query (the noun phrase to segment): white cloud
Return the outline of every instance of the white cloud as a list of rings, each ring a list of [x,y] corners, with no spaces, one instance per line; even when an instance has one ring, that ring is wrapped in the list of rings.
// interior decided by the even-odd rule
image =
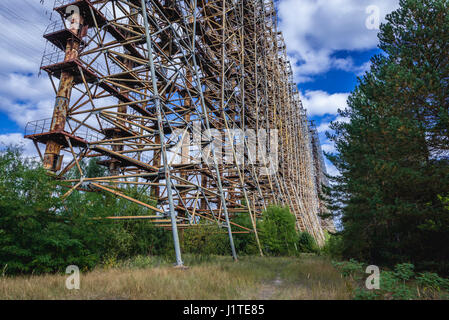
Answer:
[[[23,148],[23,154],[27,157],[36,157],[36,150],[32,141],[28,139],[24,139],[22,133],[12,133],[8,134],[0,135],[0,150],[5,147],[8,146],[18,146],[22,148]]]
[[[25,101],[28,100],[35,101],[50,97],[55,94],[50,81],[46,75],[42,75],[42,77],[38,78],[34,75],[30,75],[14,73],[10,73],[8,74],[0,74],[0,93],[3,98]]]
[[[358,66],[351,57],[337,58],[334,55],[336,51],[344,50],[348,52],[375,48],[378,42],[376,30],[368,30],[365,25],[367,17],[366,8],[370,5],[378,5],[383,17],[398,6],[398,0],[279,0],[277,5],[279,17],[279,27],[283,32],[295,76],[297,82],[313,81],[313,77],[333,69],[348,71],[360,75],[369,68],[369,61]],[[47,77],[37,78],[41,58],[46,43],[42,36],[49,21],[53,0],[45,0],[43,7],[37,0],[1,0],[0,5],[0,38],[1,44],[0,57],[0,110],[22,127],[29,121],[51,117],[54,101],[54,93]],[[322,90],[302,92],[303,103],[311,116],[336,115],[337,108],[345,109],[348,93],[328,94]],[[23,144],[26,152],[35,155],[34,145],[29,141],[23,139],[22,133],[0,134],[0,143],[16,143]],[[327,140],[323,145],[323,150],[331,151],[336,148]],[[321,133],[329,130],[329,123],[321,123],[318,129]]]
[[[349,123],[350,119],[345,117],[340,116],[336,116],[332,121],[326,122],[327,121],[321,122],[322,123],[318,126],[317,130],[319,133],[323,133],[327,131],[332,131],[330,128],[331,122],[338,122]]]
[[[332,153],[336,151],[335,147],[333,143],[324,143],[326,144],[322,144],[322,147],[321,145],[323,151],[327,153]]]
[[[366,26],[366,21],[369,16],[365,9],[371,5],[379,6],[381,22],[385,15],[398,7],[399,0],[280,0],[278,4],[279,26],[284,35],[287,46],[288,53],[291,58],[296,80],[298,83],[310,81],[316,75],[335,69],[353,72],[360,74],[368,67],[366,63],[358,66],[350,59],[338,59],[332,56],[336,51],[343,50],[351,51],[372,49],[376,47],[378,42],[377,35],[378,30],[369,30]]]
[[[41,58],[45,47],[45,41],[42,36],[48,24],[54,1],[44,1],[43,5],[39,1],[29,0],[2,0],[0,4],[0,39],[1,43],[0,54],[0,97],[0,111],[4,113],[21,127],[24,128],[27,122],[50,117],[54,103],[54,92],[50,82],[45,74],[39,79],[38,75]],[[14,135],[3,139],[14,139]]]
[[[373,5],[379,7],[380,21],[383,22],[386,14],[398,8],[400,0],[278,0],[277,5],[279,20],[279,28],[283,33],[296,82],[301,83],[313,81],[314,77],[332,70],[342,70],[360,76],[370,68],[370,61],[358,65],[350,55],[357,51],[370,50],[376,48],[378,43],[377,30],[368,29],[366,23],[371,13],[367,13],[367,8]],[[311,116],[319,116],[332,115],[335,121],[349,121],[336,115],[338,109],[346,109],[349,93],[338,93],[330,94],[320,90],[315,91],[306,91],[301,93],[303,104]],[[322,149],[327,152],[335,152],[334,143],[324,138],[324,132],[330,131],[329,116],[325,117],[317,128],[323,139]],[[338,170],[327,161],[328,170],[331,175],[339,175]],[[336,53],[347,52],[347,57],[336,57]]]
[[[336,153],[337,151],[335,147],[335,143],[327,138],[324,133],[327,132],[333,133],[333,130],[330,129],[331,122],[345,122],[345,123],[349,122],[349,119],[344,117],[339,116],[335,116],[332,121],[325,121],[321,122],[317,129],[320,134],[321,147],[323,152],[330,153]],[[326,164],[327,172],[332,176],[336,176],[341,174],[337,169],[331,162],[326,159]]]
[[[0,99],[0,111],[6,113],[10,119],[17,123],[20,127],[24,128],[29,121],[50,118],[52,113],[55,95],[51,85],[50,81],[46,76],[39,79],[36,75],[12,74],[0,74],[0,95],[3,99]]]
[[[347,99],[350,93],[340,93],[330,94],[324,91],[317,90],[315,91],[306,91],[305,93],[301,93],[303,105],[308,110],[308,114],[314,116],[321,116],[327,114],[337,114],[337,109],[345,109],[347,106]]]
[[[335,59],[333,62],[333,66],[337,69],[349,72],[353,72],[354,73],[358,76],[362,76],[365,72],[369,70],[371,66],[371,61],[368,61],[358,66],[354,63],[354,60],[350,57],[346,57],[348,58],[340,59]]]
[[[337,168],[332,164],[329,162],[327,162],[326,165],[328,175],[333,176],[337,176],[341,175],[341,174]]]
[[[2,43],[0,51],[1,58],[0,61],[0,69],[2,73],[11,72],[19,72],[38,73],[41,58],[45,45],[45,41],[42,36],[49,22],[53,1],[45,1],[41,5],[39,1],[31,0],[2,0],[0,4],[0,24],[3,26],[0,30],[0,40]]]
[[[330,123],[321,123],[317,128],[318,133],[323,133],[329,130]]]

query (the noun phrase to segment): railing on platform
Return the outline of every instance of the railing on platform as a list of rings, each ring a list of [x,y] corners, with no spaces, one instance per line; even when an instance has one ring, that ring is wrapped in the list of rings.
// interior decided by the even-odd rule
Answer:
[[[68,127],[73,128],[70,130],[65,132],[72,135],[82,139],[88,142],[101,141],[104,137],[100,134],[95,131],[85,127],[80,128],[76,129],[80,124],[72,120],[68,119],[67,121]],[[52,118],[47,118],[49,119],[44,119],[28,122],[25,128],[25,136],[48,133],[51,132],[51,128]]]
[[[95,9],[100,10],[101,7],[101,13],[109,20],[114,20],[113,15],[109,9],[105,6],[103,2],[91,3],[94,1],[89,1],[93,6]],[[56,8],[71,4],[74,4],[80,0],[55,0],[54,7],[55,8]]]
[[[52,119],[51,118],[49,119],[44,119],[28,122],[25,128],[25,136],[39,134],[45,133],[50,131]]]
[[[51,51],[53,52],[48,52],[48,51],[43,55],[41,63],[41,67],[46,66],[48,66],[63,62],[65,58],[65,52],[64,52],[60,50],[55,47],[58,50]]]
[[[52,21],[47,27],[44,33],[44,35],[54,33],[63,30],[69,30],[69,27],[64,20],[55,20],[57,21]]]

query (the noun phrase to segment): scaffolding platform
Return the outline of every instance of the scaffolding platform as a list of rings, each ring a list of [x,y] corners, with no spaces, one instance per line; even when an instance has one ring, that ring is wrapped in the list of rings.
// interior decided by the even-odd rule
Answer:
[[[88,143],[87,141],[81,138],[71,134],[65,131],[51,131],[49,132],[39,133],[37,134],[25,135],[24,138],[32,140],[39,143],[46,144],[50,141],[53,141],[66,148],[70,146],[69,145],[66,138],[68,138],[70,142],[73,147],[86,147]]]
[[[71,42],[76,42],[82,44],[80,45],[84,45],[84,41],[74,33],[68,29],[64,28],[66,29],[61,29],[50,33],[46,33],[43,37],[55,46],[60,49],[64,51],[65,51],[68,43]]]
[[[98,76],[94,72],[90,70],[82,63],[78,59],[69,60],[55,63],[50,65],[43,66],[40,68],[56,78],[60,79],[62,73],[68,73],[75,77],[73,81],[75,85],[78,84],[83,83],[82,73],[87,83],[91,83],[98,80]]]
[[[98,26],[98,28],[102,28],[104,26],[108,24],[108,19],[98,10],[94,6],[90,1],[86,0],[62,0],[56,1],[56,5],[58,5],[54,10],[59,13],[62,17],[66,18],[69,16],[67,12],[69,12],[68,7],[75,6],[79,8],[80,12],[80,16],[84,17],[84,23],[88,25],[88,26],[92,28]],[[90,13],[93,12],[93,15]]]

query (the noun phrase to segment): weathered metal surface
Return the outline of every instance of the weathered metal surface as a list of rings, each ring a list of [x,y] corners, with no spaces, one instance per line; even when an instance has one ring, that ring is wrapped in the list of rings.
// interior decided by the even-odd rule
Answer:
[[[161,216],[170,216],[170,223],[162,225],[172,227],[176,239],[176,227],[196,226],[207,221],[227,228],[231,243],[233,233],[248,232],[248,228],[233,224],[232,217],[238,214],[248,214],[252,223],[250,230],[257,239],[257,220],[267,206],[274,203],[289,206],[296,219],[298,229],[309,231],[321,245],[324,241],[323,224],[318,215],[323,208],[318,197],[319,191],[316,143],[309,133],[309,125],[289,63],[283,38],[277,27],[276,11],[272,0],[175,1],[149,0],[144,15],[141,0],[103,1],[63,1],[55,10],[67,19],[66,10],[70,4],[79,6],[81,24],[68,32],[51,31],[59,37],[66,34],[64,51],[55,47],[64,57],[59,60],[50,59],[41,68],[59,80],[51,126],[47,132],[27,136],[37,142],[45,145],[44,166],[62,177],[78,163],[70,160],[74,152],[79,158],[100,157],[99,163],[108,167],[110,176],[86,181],[78,187],[79,181],[69,181],[77,188],[88,188],[85,183],[96,183],[98,188],[118,196],[125,195],[120,189],[124,185],[147,186],[149,195],[156,201]],[[65,132],[71,135],[71,147],[51,132]],[[277,144],[260,138],[274,130],[277,134]],[[238,139],[229,131],[237,129],[244,133]],[[220,161],[223,145],[228,156]],[[207,130],[215,130],[217,134],[212,136],[207,134]],[[77,143],[77,135],[86,143]],[[201,159],[201,155],[208,155],[208,159]],[[178,263],[182,263],[179,252]]]

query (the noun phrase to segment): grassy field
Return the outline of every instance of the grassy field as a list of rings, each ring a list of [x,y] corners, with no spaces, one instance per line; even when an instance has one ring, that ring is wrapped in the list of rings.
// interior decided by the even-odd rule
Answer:
[[[39,276],[5,277],[0,278],[0,299],[151,299],[169,299],[173,300],[208,299],[268,300],[275,299],[350,299],[352,286],[331,264],[326,258],[306,255],[298,258],[241,257],[238,263],[227,257],[200,258],[188,256],[184,257],[188,269],[175,269],[167,262],[155,257],[141,257],[107,267],[99,268],[91,272],[81,274],[81,288],[77,290],[66,290],[65,285],[67,275],[45,275]]]

